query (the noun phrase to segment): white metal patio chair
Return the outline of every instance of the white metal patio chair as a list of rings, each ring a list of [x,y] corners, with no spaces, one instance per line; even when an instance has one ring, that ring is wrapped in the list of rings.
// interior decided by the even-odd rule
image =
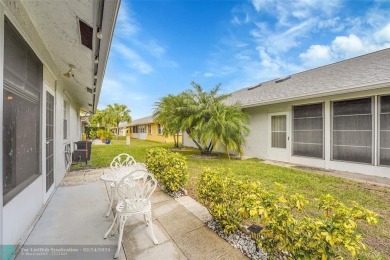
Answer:
[[[146,169],[146,166],[144,164],[138,165],[137,164],[134,158],[128,154],[124,153],[122,153],[113,158],[113,159],[110,164],[110,167],[112,171],[112,173],[106,174],[101,177],[102,181],[110,182],[110,188],[111,198],[108,210],[107,211],[106,216],[107,218],[110,214],[112,210],[113,201],[114,201],[116,193],[115,188],[115,183],[119,181],[125,174],[128,174],[131,167],[134,167],[134,169]]]
[[[119,256],[123,234],[124,227],[128,218],[138,214],[143,214],[146,225],[149,226],[151,234],[152,240],[157,246],[158,242],[154,234],[152,221],[151,204],[150,198],[157,186],[157,181],[152,174],[144,170],[135,170],[122,178],[116,185],[116,190],[118,197],[118,203],[116,207],[116,212],[114,220],[109,229],[104,236],[105,240],[111,231],[112,231],[114,226],[119,226],[119,231],[118,246],[114,258]]]

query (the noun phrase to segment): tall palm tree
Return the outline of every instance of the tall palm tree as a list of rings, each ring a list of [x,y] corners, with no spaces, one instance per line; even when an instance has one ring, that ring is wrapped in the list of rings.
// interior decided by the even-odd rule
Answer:
[[[184,100],[184,96],[180,94],[178,95],[171,95],[171,94],[167,96],[160,99],[160,101],[156,102],[154,111],[153,116],[154,120],[159,124],[163,125],[163,135],[165,136],[172,135],[174,138],[174,147],[179,147],[179,132],[182,131],[182,121],[183,117],[180,113],[180,108],[184,107],[185,102]]]
[[[114,105],[108,105],[106,109],[107,113],[107,117],[109,118],[109,122],[111,122],[116,128],[116,132],[118,136],[119,134],[119,123],[122,122],[131,122],[130,110],[128,109],[126,105],[122,105],[117,103],[114,103]]]
[[[185,130],[202,154],[211,154],[215,146],[220,143],[224,145],[229,158],[231,157],[229,151],[237,152],[241,155],[242,151],[242,147],[245,141],[245,137],[249,132],[247,125],[248,115],[242,111],[238,104],[231,106],[226,105],[222,102],[230,95],[218,95],[220,84],[216,86],[208,92],[204,90],[200,85],[192,82],[193,90],[188,90],[178,95],[169,95],[160,99],[156,104],[154,113],[154,117],[156,121],[164,125],[164,134],[173,134]]]
[[[102,110],[97,110],[97,112],[91,117],[90,122],[92,126],[109,128],[111,124],[109,121],[107,110],[108,109],[104,109]]]
[[[247,125],[248,121],[248,115],[242,112],[241,107],[237,104],[228,106],[222,103],[220,103],[213,106],[213,115],[212,117],[204,129],[205,137],[211,139],[216,146],[219,142],[225,147],[228,158],[230,159],[230,150],[237,153],[241,156],[242,154],[242,147],[245,143],[245,138],[249,133],[249,129]]]

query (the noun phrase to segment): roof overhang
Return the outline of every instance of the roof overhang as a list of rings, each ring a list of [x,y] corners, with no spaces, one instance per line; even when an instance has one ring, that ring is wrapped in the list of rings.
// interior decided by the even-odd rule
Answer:
[[[61,1],[43,0],[30,0],[21,2],[25,8],[38,34],[45,46],[54,62],[54,66],[50,64],[49,69],[59,80],[59,84],[63,85],[67,95],[71,98],[73,103],[81,110],[95,112],[98,103],[107,62],[112,39],[120,3],[120,0],[85,0],[81,1],[65,0]],[[83,45],[81,41],[80,26],[79,20],[91,27],[92,35],[92,48]],[[70,66],[74,66],[72,72],[74,76],[67,78],[62,75],[70,70]],[[98,32],[101,37],[97,38]]]
[[[282,103],[292,102],[301,100],[306,99],[311,99],[324,97],[334,95],[338,95],[352,93],[365,91],[370,90],[375,90],[383,88],[390,87],[390,82],[381,82],[373,84],[358,86],[354,86],[349,88],[345,88],[341,90],[324,92],[314,94],[304,95],[293,97],[281,99],[250,103],[239,105],[243,108],[249,108],[262,106],[271,105]]]

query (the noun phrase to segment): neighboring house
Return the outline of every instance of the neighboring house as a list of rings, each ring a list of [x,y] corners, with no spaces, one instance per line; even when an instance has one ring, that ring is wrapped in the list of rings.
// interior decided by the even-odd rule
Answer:
[[[127,122],[120,122],[119,125],[119,136],[126,136],[128,131],[128,126],[131,124]],[[115,134],[116,134],[117,128],[115,127],[110,130]]]
[[[3,148],[0,151],[2,162],[0,166],[2,187],[1,198],[4,207],[0,207],[0,245],[19,245],[30,231],[35,220],[40,217],[42,210],[65,175],[70,164],[70,157],[74,142],[80,140],[83,129],[80,112],[95,112],[99,97],[119,5],[117,0],[76,1],[70,0],[54,1],[50,0],[22,1],[0,0],[0,78],[3,83],[0,87],[0,105],[2,109],[0,116],[0,144]]]
[[[135,120],[130,123],[126,129],[127,129],[127,134],[130,134],[131,137],[134,138],[153,141],[169,143],[167,142],[174,142],[174,140],[173,136],[164,137],[163,132],[163,126],[155,122],[154,121],[152,116],[148,116],[140,119]],[[181,138],[181,134],[180,133],[179,138]]]
[[[328,169],[353,172],[390,178],[390,48],[296,74],[287,77],[269,81],[234,92],[227,101],[228,105],[239,101],[244,109],[250,116],[249,126],[251,131],[244,148],[244,156],[287,162]],[[183,145],[192,145],[187,136],[183,136]]]

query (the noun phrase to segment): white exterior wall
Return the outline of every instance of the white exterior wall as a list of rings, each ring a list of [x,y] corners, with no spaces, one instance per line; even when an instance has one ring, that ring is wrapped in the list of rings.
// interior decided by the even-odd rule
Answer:
[[[329,96],[276,104],[247,108],[243,110],[249,114],[249,123],[250,133],[247,137],[243,152],[243,157],[254,157],[262,159],[286,162],[328,169],[353,172],[364,174],[390,178],[390,167],[385,166],[373,165],[351,162],[335,161],[331,159],[331,102],[341,100],[390,94],[390,86],[381,89]],[[291,143],[292,137],[292,106],[299,105],[317,103],[324,102],[324,159],[313,158],[300,156],[293,156]],[[279,113],[287,113],[287,120],[288,124],[287,133],[288,139],[285,157],[276,152],[270,147],[271,139],[269,115],[276,115]],[[184,131],[183,134],[183,145],[196,148],[194,143]],[[373,114],[375,122],[373,131],[378,131],[377,116]],[[224,150],[220,148],[215,151],[224,152]],[[376,150],[373,156],[377,156]],[[379,161],[375,157],[375,162]]]
[[[3,77],[4,57],[4,19],[0,19],[0,74],[0,82],[3,82]],[[3,204],[3,162],[4,161],[0,160],[0,171],[1,175],[0,182],[0,202],[2,206]],[[3,245],[3,232],[4,234],[3,227],[3,207],[0,207],[0,245]],[[3,113],[0,113],[0,147],[3,147]],[[3,108],[3,84],[0,84],[0,107]],[[0,17],[4,17],[4,8],[0,3]],[[4,149],[0,148],[0,158],[3,158],[3,150]]]
[[[41,146],[42,150],[41,157],[41,174],[38,178],[1,208],[0,215],[0,220],[3,227],[0,236],[0,244],[11,245],[16,245],[20,243],[30,231],[35,220],[39,215],[44,205],[47,201],[66,173],[64,161],[64,143],[78,141],[81,137],[81,132],[79,110],[76,105],[72,104],[72,100],[68,100],[71,105],[70,112],[69,140],[63,140],[63,101],[65,97],[63,86],[57,82],[63,82],[61,75],[54,75],[50,72],[56,69],[50,67],[53,63],[49,56],[46,48],[39,38],[38,34],[34,33],[34,26],[21,9],[16,9],[21,12],[15,12],[15,10],[9,10],[4,3],[0,0],[0,13],[1,17],[0,28],[0,56],[3,57],[4,43],[4,13],[40,59],[43,64],[43,84],[41,98],[41,138],[42,142]],[[46,193],[45,139],[46,129],[45,122],[46,108],[45,99],[46,91],[50,91],[55,96],[54,135],[54,186]],[[3,82],[3,60],[1,58],[0,81]],[[0,92],[0,104],[3,108],[2,99],[3,88],[1,83]],[[33,28],[28,33],[21,28]],[[0,112],[0,123],[2,124],[3,115]],[[2,144],[2,133],[0,129],[0,144]],[[0,163],[0,171],[3,176],[2,163]],[[23,21],[23,26],[20,25],[19,21]],[[2,148],[0,154],[2,156]],[[34,36],[29,37],[30,34]]]
[[[342,171],[347,171],[390,178],[390,167],[349,162],[337,161],[331,160],[331,102],[333,101],[380,95],[390,94],[390,86],[382,89],[360,92],[323,97],[291,102],[244,109],[250,116],[249,128],[251,132],[247,138],[247,143],[244,149],[244,156],[255,157],[263,159],[287,162],[304,165]],[[287,112],[287,122],[291,127],[292,121],[292,106],[299,105],[324,102],[324,159],[320,159],[300,156],[293,156],[291,143],[292,131],[290,126],[286,135],[289,137],[287,147],[287,157],[285,158],[272,153],[272,148],[270,148],[270,131],[269,118],[270,114]],[[372,131],[377,131],[377,121],[375,121],[375,127]],[[377,118],[374,114],[372,118]],[[374,154],[377,155],[376,151]]]

